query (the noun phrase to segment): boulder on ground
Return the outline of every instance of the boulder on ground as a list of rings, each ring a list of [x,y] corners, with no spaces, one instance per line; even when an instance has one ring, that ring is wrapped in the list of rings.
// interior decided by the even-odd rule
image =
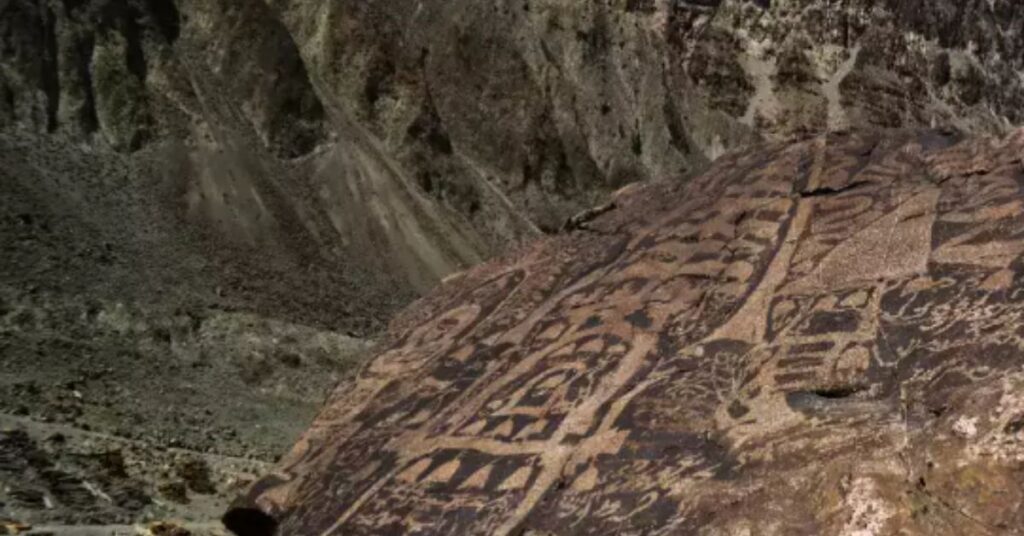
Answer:
[[[1005,534],[1024,526],[1024,221],[1024,129],[1005,139],[960,140],[945,132],[828,135],[724,156],[705,174],[685,183],[654,183],[622,191],[609,209],[563,233],[452,279],[394,319],[388,343],[352,383],[344,383],[277,471],[256,483],[227,519],[246,519],[248,528],[278,526],[280,534]]]

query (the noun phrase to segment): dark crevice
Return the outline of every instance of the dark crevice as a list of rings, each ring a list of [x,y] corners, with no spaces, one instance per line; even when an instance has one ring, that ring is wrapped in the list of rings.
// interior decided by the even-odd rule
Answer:
[[[66,12],[70,14],[74,12],[89,0],[63,0]]]
[[[175,0],[147,0],[147,7],[161,33],[169,44],[173,44],[178,38],[180,34],[180,14],[175,4]]]
[[[585,224],[595,219],[601,215],[618,208],[614,201],[606,204],[589,209],[569,218],[563,225],[560,232],[568,232],[574,230],[591,230]]]
[[[831,400],[839,400],[849,398],[865,390],[865,386],[844,386],[840,387],[812,390],[808,393],[818,397]]]
[[[2,83],[0,83],[0,101],[2,101],[2,107],[0,107],[0,114],[9,114],[12,121],[14,118],[14,112],[16,109],[15,93],[9,87]],[[0,115],[0,119],[3,119],[4,115]]]
[[[255,508],[233,508],[226,513],[222,519],[224,526],[234,534],[238,536],[272,536],[276,533],[278,525],[275,519],[263,512]]]
[[[786,394],[787,403],[790,407],[803,411],[820,411],[826,409],[834,404],[841,404],[847,402],[856,395],[866,390],[864,386],[845,386],[841,387],[793,391]]]
[[[43,52],[41,67],[41,84],[47,100],[47,130],[51,132],[56,131],[60,97],[60,86],[58,70],[56,24],[56,17],[51,9],[46,9],[42,22]]]
[[[903,218],[898,222],[903,223],[910,221],[917,220],[929,216],[934,215],[935,212],[927,211],[922,212],[910,215]]]
[[[133,10],[129,10],[124,19],[123,32],[127,43],[126,58],[127,65],[131,73],[140,81],[146,81],[147,65],[142,43],[141,32],[137,18],[137,13]]]
[[[142,30],[139,23],[140,13],[133,7],[121,0],[111,2],[105,5],[101,14],[99,28],[101,32],[117,31],[124,37],[126,45],[125,62],[130,72],[140,81],[146,80],[147,66],[142,40]]]
[[[542,234],[547,235],[553,235],[558,234],[559,231],[560,230],[544,222],[536,222],[535,224],[537,228]]]
[[[870,181],[856,181],[840,188],[822,187],[810,190],[800,192],[799,195],[802,198],[806,198],[823,197],[837,195],[855,190],[870,184]]]
[[[77,66],[82,85],[85,93],[85,103],[80,113],[80,120],[83,131],[90,134],[98,129],[99,124],[96,107],[92,76],[92,59],[95,40],[93,36],[89,35],[80,42],[77,52]]]
[[[1024,430],[1024,415],[1022,415],[1011,421],[1004,427],[1004,433],[1008,435],[1014,435]]]
[[[880,144],[880,140],[875,140],[858,155],[864,157],[868,157],[872,156]]]
[[[266,22],[268,33],[260,36],[256,44],[263,52],[258,64],[263,69],[270,69],[278,74],[273,81],[261,86],[260,92],[268,101],[269,114],[266,122],[258,127],[265,130],[271,149],[284,158],[296,158],[311,152],[325,136],[324,123],[325,110],[322,102],[313,87],[307,67],[292,36],[268,5],[257,2],[251,13],[252,21]]]
[[[373,62],[371,68],[367,71],[366,79],[363,90],[363,97],[371,116],[375,115],[375,107],[378,101],[383,97],[391,93],[393,82],[396,72],[396,67],[389,57],[382,57]]]
[[[448,156],[453,154],[453,147],[450,139],[445,130],[444,125],[435,108],[429,90],[420,113],[406,131],[408,137],[425,143],[433,152],[443,155]]]
[[[674,148],[682,155],[687,156],[691,155],[693,151],[687,135],[686,130],[679,116],[678,111],[673,100],[670,96],[666,95],[663,106],[663,110],[669,135],[669,143]]]

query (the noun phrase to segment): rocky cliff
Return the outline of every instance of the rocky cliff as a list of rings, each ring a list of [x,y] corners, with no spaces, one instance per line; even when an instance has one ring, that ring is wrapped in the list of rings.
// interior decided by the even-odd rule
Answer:
[[[632,0],[589,2],[526,0],[486,2],[460,0],[451,2],[276,1],[323,93],[339,96],[351,114],[399,155],[424,191],[456,208],[500,235],[508,232],[492,224],[489,208],[507,199],[542,230],[556,230],[567,215],[626,183],[643,179],[680,177],[697,170],[730,148],[757,140],[856,127],[954,125],[971,131],[998,132],[1019,123],[1024,87],[1021,77],[1024,8],[1014,1],[926,2],[855,0],[838,3],[813,0],[767,1],[702,1]]]
[[[1019,534],[1024,522],[1024,354],[1021,347],[1024,148],[1024,129],[1006,139],[961,141],[945,133],[819,136],[795,145],[778,144],[722,157],[709,171],[685,183],[659,183],[628,189],[615,196],[615,208],[588,221],[577,231],[548,239],[454,278],[396,318],[383,349],[352,382],[345,382],[278,470],[269,474],[223,519],[236,534],[515,534],[890,535]]]
[[[577,3],[545,0],[422,2],[276,0],[263,2],[103,0],[77,1],[5,0],[0,21],[4,50],[0,82],[0,124],[125,155],[132,161],[154,162],[170,177],[180,209],[220,233],[248,244],[306,239],[314,250],[350,259],[367,250],[394,258],[383,265],[405,286],[421,291],[446,273],[539,232],[555,232],[567,219],[630,181],[690,175],[729,149],[752,142],[864,127],[947,126],[978,133],[1000,133],[1021,122],[1024,105],[1024,7],[1011,0],[938,1],[852,0],[837,4],[815,0],[625,0]]]

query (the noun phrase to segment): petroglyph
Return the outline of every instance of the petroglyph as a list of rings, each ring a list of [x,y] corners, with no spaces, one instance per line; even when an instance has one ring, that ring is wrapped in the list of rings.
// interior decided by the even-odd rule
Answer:
[[[478,267],[453,280],[395,319],[390,343],[353,383],[341,386],[316,423],[274,474],[257,483],[238,506],[258,507],[279,522],[282,534],[730,534],[742,529],[755,534],[945,534],[1011,531],[1024,525],[1020,432],[1024,427],[1014,386],[1024,381],[1024,215],[1022,199],[1024,131],[1004,140],[959,141],[944,133],[841,134],[723,156],[709,172],[685,184],[657,183],[620,193],[612,207],[589,216],[586,230],[547,238],[509,258]]]

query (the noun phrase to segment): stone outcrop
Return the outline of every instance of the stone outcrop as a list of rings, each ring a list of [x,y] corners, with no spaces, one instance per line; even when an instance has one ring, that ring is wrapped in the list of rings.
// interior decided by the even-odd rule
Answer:
[[[624,189],[613,197],[614,207],[576,222],[576,231],[549,238],[452,278],[394,319],[387,342],[355,380],[341,385],[311,428],[277,469],[257,483],[224,519],[239,534],[448,534],[843,534],[1016,534],[1024,524],[1024,367],[1019,317],[1024,313],[1024,135],[1024,129],[1007,137],[962,140],[945,131],[821,135],[796,144],[774,144],[721,157],[707,172],[685,183],[662,182]]]

